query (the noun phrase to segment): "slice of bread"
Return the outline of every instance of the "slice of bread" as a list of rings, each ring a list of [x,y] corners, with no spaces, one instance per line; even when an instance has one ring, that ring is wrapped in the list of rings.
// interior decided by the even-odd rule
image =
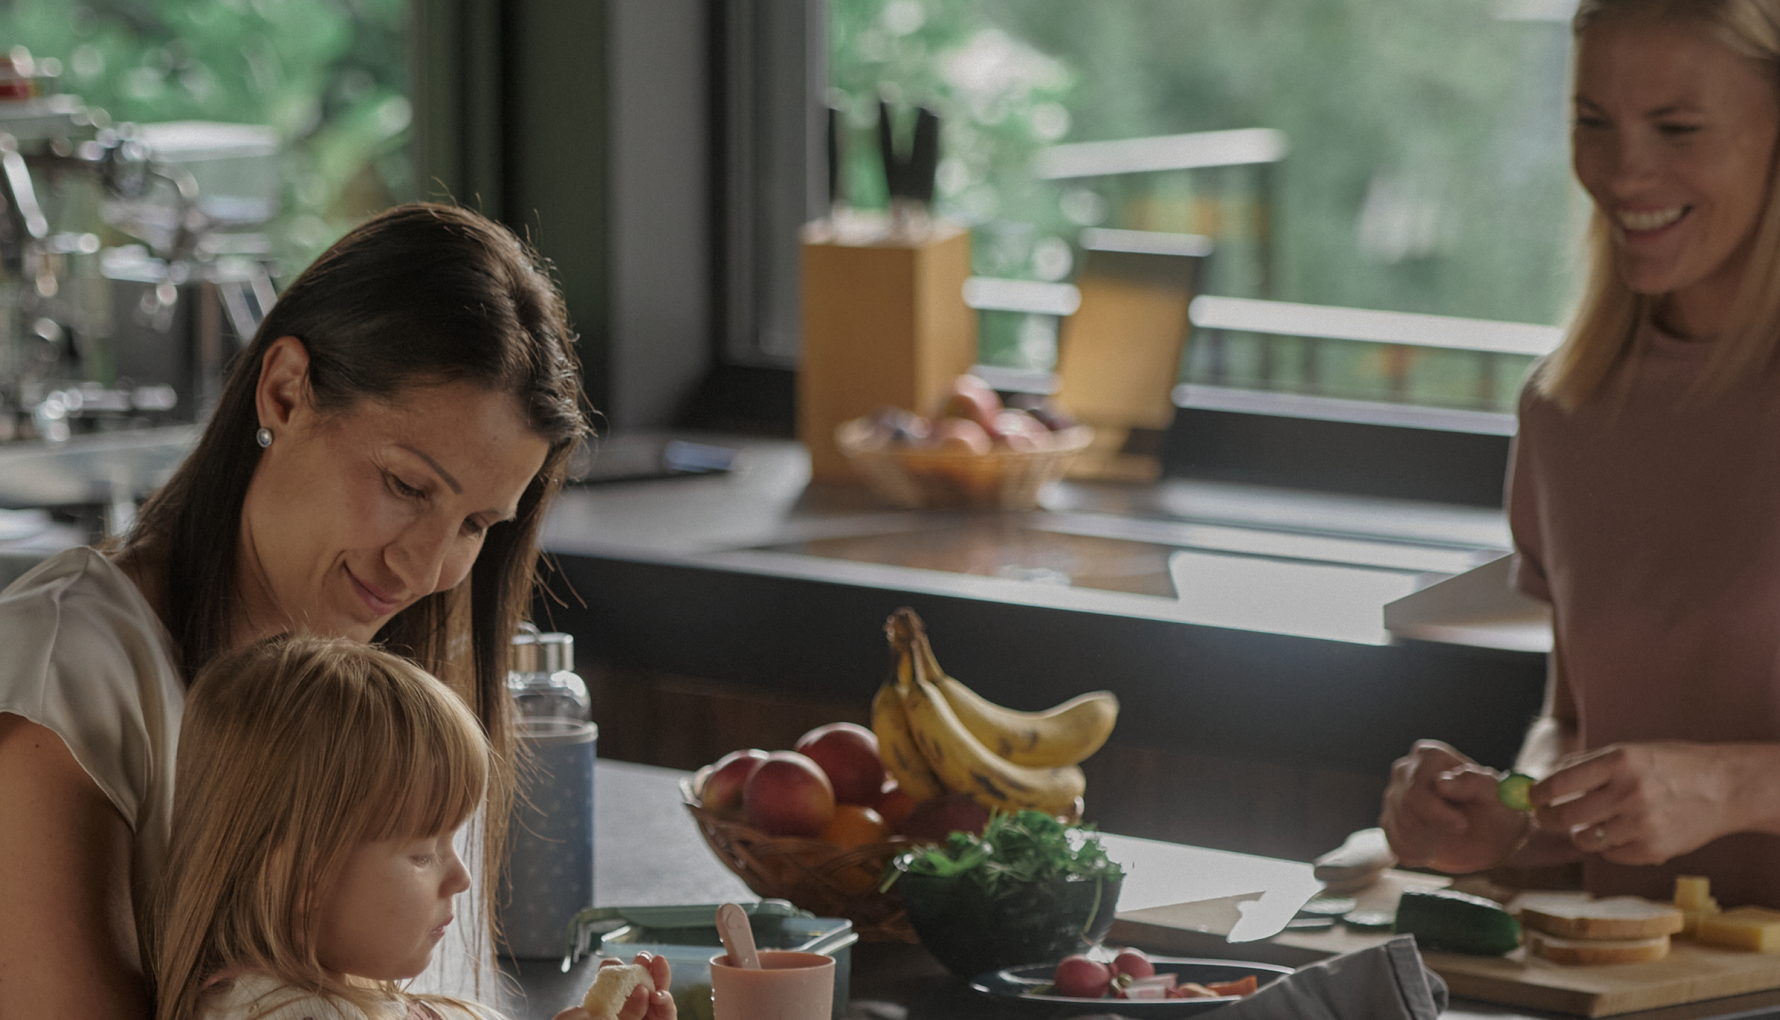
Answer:
[[[635,987],[642,985],[651,991],[655,990],[653,979],[648,968],[633,964],[619,964],[600,967],[584,998],[583,1006],[587,1013],[596,1018],[615,1018]]]
[[[1594,900],[1525,897],[1518,905],[1519,920],[1527,928],[1567,939],[1630,940],[1647,940],[1680,932],[1684,926],[1683,912],[1672,906],[1632,896],[1620,896]]]
[[[1637,939],[1571,939],[1554,936],[1541,931],[1529,930],[1526,934],[1528,952],[1556,963],[1578,965],[1600,965],[1651,962],[1664,958],[1669,953],[1670,939],[1666,934],[1651,938]]]

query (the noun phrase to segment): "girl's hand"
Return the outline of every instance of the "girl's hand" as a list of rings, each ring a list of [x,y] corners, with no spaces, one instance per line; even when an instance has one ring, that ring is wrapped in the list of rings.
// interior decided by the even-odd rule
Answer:
[[[1577,849],[1622,865],[1660,864],[1732,832],[1769,828],[1768,811],[1759,802],[1766,785],[1759,777],[1771,774],[1780,750],[1772,745],[1695,743],[1666,741],[1612,745],[1565,759],[1557,771],[1530,789],[1540,828],[1567,834]]]
[[[580,1005],[557,1013],[553,1020],[677,1020],[677,1008],[669,990],[671,983],[671,968],[666,958],[643,952],[636,955],[632,963],[648,968],[657,991],[651,993],[640,985],[634,989],[616,1017],[592,1017]],[[617,965],[619,961],[609,959],[601,962],[601,967]]]
[[[1442,741],[1418,741],[1407,756],[1395,762],[1379,820],[1401,864],[1463,874],[1502,865],[1525,842],[1531,830],[1526,816],[1501,804],[1495,789],[1501,775],[1470,760]]]

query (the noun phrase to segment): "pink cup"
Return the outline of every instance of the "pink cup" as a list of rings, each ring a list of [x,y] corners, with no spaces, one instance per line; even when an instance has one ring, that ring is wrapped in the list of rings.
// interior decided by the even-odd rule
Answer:
[[[731,966],[727,953],[713,957],[710,964],[714,1014],[715,1020],[832,1020],[834,1002],[835,960],[821,954],[787,951],[764,950],[758,953],[762,969],[752,970]]]

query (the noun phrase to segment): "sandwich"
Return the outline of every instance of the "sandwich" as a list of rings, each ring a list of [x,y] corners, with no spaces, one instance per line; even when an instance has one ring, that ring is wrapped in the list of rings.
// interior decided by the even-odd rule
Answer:
[[[1670,936],[1683,930],[1683,913],[1672,906],[1632,896],[1591,899],[1577,895],[1533,893],[1521,896],[1511,905],[1525,930],[1528,953],[1561,964],[1595,965],[1650,962],[1664,958],[1670,949]]]

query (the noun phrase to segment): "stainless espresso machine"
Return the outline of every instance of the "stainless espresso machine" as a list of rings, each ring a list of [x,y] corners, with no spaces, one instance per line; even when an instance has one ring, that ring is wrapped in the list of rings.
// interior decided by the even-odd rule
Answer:
[[[57,93],[54,61],[35,62],[17,52],[0,60],[0,439],[60,442],[83,433],[201,420],[213,406],[225,367],[275,300],[265,226],[278,210],[277,138],[270,127],[200,122],[112,126],[104,111],[84,106],[76,97]]]

